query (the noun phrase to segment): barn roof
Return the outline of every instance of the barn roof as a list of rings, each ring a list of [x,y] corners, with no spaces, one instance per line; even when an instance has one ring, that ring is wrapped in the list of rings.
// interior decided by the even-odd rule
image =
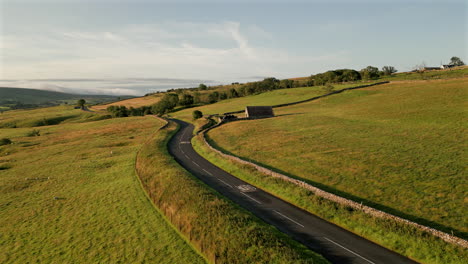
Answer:
[[[247,118],[248,117],[273,117],[274,115],[273,110],[271,106],[246,106],[245,113]]]

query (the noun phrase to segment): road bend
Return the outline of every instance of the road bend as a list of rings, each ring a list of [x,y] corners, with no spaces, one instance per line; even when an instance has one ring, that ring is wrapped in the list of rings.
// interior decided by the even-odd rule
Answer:
[[[180,124],[180,129],[169,142],[168,147],[169,152],[181,166],[215,190],[255,215],[306,246],[312,250],[322,255],[332,263],[349,264],[347,263],[360,264],[385,263],[394,264],[417,263],[411,260],[322,219],[245,182],[214,165],[199,155],[193,148],[191,144],[193,125],[179,120],[172,120]]]

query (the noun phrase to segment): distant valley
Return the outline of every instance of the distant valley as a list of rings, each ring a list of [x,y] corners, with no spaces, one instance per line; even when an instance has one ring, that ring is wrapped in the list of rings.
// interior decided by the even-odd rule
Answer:
[[[0,87],[0,111],[19,109],[33,108],[59,105],[64,104],[72,104],[81,99],[85,99],[87,103],[92,104],[104,103],[116,101],[131,98],[134,96],[123,96],[101,95],[78,94],[64,93],[52,91],[34,89],[20,88]]]

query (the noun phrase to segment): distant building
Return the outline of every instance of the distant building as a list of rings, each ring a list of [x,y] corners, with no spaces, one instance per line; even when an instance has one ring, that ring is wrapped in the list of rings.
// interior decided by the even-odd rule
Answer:
[[[245,117],[250,118],[260,118],[273,117],[274,115],[273,110],[271,106],[246,106],[245,111]]]
[[[443,69],[447,69],[455,67],[455,65],[443,65],[439,68]]]
[[[440,67],[424,67],[420,68],[420,71],[426,71],[435,70],[439,70],[443,68]]]

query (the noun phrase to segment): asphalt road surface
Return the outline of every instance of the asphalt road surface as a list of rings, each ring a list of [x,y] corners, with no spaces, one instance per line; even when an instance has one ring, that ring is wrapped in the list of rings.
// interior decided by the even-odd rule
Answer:
[[[180,165],[221,194],[251,212],[258,217],[282,231],[314,251],[319,253],[333,263],[345,264],[350,263],[389,263],[393,264],[408,263],[417,263],[411,260],[324,220],[270,194],[260,189],[254,187],[219,168],[200,156],[193,148],[191,144],[193,125],[179,120],[173,120],[182,127],[169,142],[168,147],[170,153]]]

